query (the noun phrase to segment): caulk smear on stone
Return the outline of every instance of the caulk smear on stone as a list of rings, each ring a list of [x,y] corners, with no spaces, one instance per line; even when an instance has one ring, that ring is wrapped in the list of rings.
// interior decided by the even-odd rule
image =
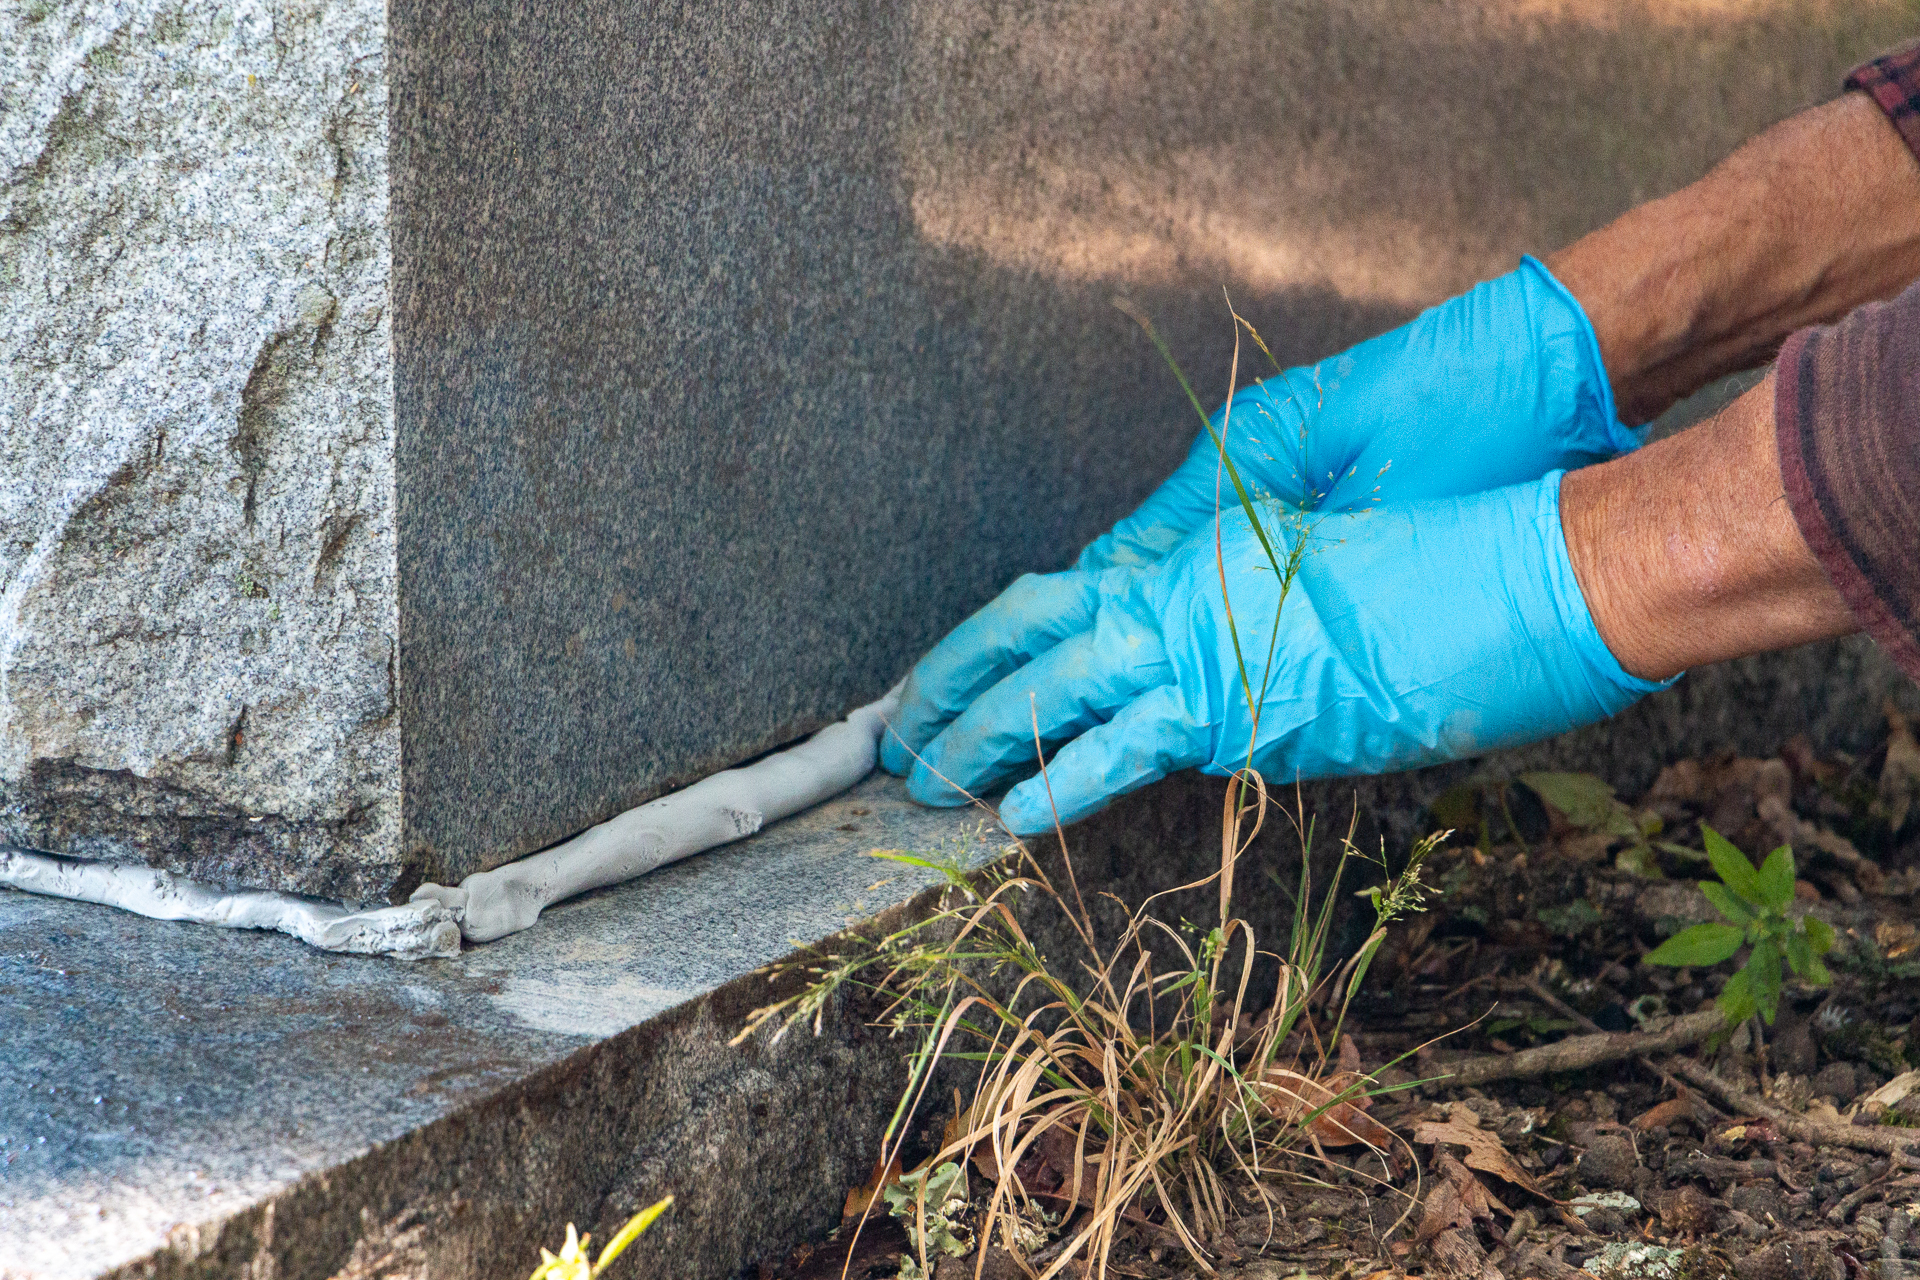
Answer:
[[[722,771],[684,789],[624,813],[550,849],[498,868],[469,876],[455,888],[426,883],[412,894],[412,903],[438,903],[451,910],[467,941],[490,941],[530,927],[545,907],[592,889],[614,885],[689,856],[755,833],[764,825],[819,804],[860,782],[875,767],[879,737],[898,710],[900,685],[880,700],[862,707],[798,745],[741,768]]]
[[[228,892],[197,883],[162,870],[128,865],[74,860],[0,847],[0,886],[117,907],[151,918],[284,932],[322,950],[421,959],[458,955],[461,935],[450,911],[436,903],[422,902],[355,912],[340,905],[296,895],[263,890]]]

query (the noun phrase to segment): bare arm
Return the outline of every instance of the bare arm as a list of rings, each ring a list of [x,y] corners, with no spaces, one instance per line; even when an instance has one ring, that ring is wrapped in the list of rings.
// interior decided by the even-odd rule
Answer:
[[[1622,419],[1643,422],[1720,375],[1766,362],[1792,330],[1836,319],[1863,302],[1890,298],[1920,275],[1920,164],[1874,101],[1855,92],[1792,117],[1748,142],[1697,183],[1633,210],[1547,259],[1549,269],[1581,301],[1598,336]]]
[[[1603,640],[1626,670],[1644,678],[1664,679],[1692,666],[1851,633],[1860,627],[1803,538],[1785,499],[1774,429],[1775,381],[1771,375],[1711,421],[1602,465],[1567,474],[1561,488],[1562,524],[1575,573]]]

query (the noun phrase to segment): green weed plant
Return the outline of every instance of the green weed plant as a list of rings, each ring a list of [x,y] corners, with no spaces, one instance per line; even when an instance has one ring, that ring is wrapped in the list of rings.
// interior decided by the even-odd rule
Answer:
[[[1790,847],[1782,845],[1768,854],[1759,869],[1727,839],[1702,824],[1706,856],[1719,880],[1699,882],[1699,888],[1723,920],[1694,925],[1674,935],[1645,957],[1646,964],[1707,968],[1729,960],[1743,947],[1749,948],[1745,964],[1726,984],[1717,1001],[1731,1028],[1758,1014],[1771,1026],[1777,1013],[1785,968],[1807,982],[1826,986],[1832,978],[1822,958],[1834,947],[1832,927],[1810,914],[1797,924],[1785,913],[1795,894],[1796,868]]]
[[[588,1248],[592,1237],[579,1235],[574,1224],[568,1222],[565,1240],[558,1255],[543,1248],[541,1264],[531,1273],[529,1280],[598,1280],[612,1263],[674,1203],[674,1196],[669,1195],[634,1215],[604,1248],[597,1260],[590,1259]]]

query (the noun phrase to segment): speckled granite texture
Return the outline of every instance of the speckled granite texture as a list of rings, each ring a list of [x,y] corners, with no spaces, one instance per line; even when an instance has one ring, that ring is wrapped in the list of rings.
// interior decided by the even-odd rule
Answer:
[[[1700,173],[1746,135],[1832,90],[1847,63],[1910,32],[1902,0],[1325,0],[1174,7],[1138,0],[999,5],[772,0],[745,10],[634,0],[183,5],[31,2],[0,9],[0,138],[7,174],[0,217],[0,467],[0,835],[42,848],[149,860],[204,879],[373,899],[503,862],[811,729],[878,695],[929,643],[1023,570],[1059,566],[1172,466],[1193,429],[1170,378],[1109,298],[1123,290],[1152,313],[1203,387],[1225,378],[1224,283],[1286,360],[1322,355]],[[1861,698],[1807,658],[1752,713]],[[1629,726],[1610,750],[1649,758]]]
[[[678,1206],[621,1266],[648,1280],[725,1280],[834,1224],[847,1186],[866,1169],[902,1078],[904,1045],[865,1025],[879,1010],[835,1004],[822,1035],[726,1044],[773,988],[753,968],[872,916],[892,928],[930,877],[864,856],[874,847],[954,854],[976,864],[999,850],[974,810],[931,810],[908,803],[900,781],[880,775],[834,801],[734,845],[549,910],[537,928],[451,959],[409,965],[315,952],[286,937],[154,922],[107,909],[0,890],[0,1024],[11,1034],[0,1062],[0,1280],[336,1280],[514,1280],[569,1219],[603,1239],[635,1208],[671,1191]],[[1108,892],[1128,903],[1202,877],[1217,861],[1221,781],[1187,773],[1130,796],[1073,830],[1076,878],[1104,920]],[[1263,939],[1283,936],[1299,850],[1277,817],[1240,863],[1236,906]],[[1390,827],[1449,778],[1435,771],[1362,783],[1363,821]],[[1043,955],[1076,955],[1078,943],[1027,894],[1022,924]],[[1308,787],[1304,804],[1340,830],[1354,790],[1331,782]],[[1161,905],[1167,917],[1205,920],[1218,892],[1209,884]],[[1338,895],[1359,912],[1338,947],[1357,945],[1370,923],[1353,895]],[[966,1063],[935,1091],[965,1084]]]
[[[381,899],[400,876],[399,734],[393,695],[396,626],[384,3],[375,0],[304,4],[21,1],[0,6],[0,840],[87,856],[150,862],[210,881]]]

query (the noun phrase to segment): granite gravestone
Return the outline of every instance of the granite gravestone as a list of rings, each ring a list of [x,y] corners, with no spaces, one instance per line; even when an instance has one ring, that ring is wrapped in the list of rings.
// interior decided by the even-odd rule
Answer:
[[[0,11],[0,838],[57,852],[153,863],[205,880],[378,901],[524,855],[683,782],[788,740],[881,693],[929,643],[1022,570],[1058,567],[1173,465],[1194,426],[1164,369],[1109,299],[1121,290],[1154,315],[1207,386],[1225,380],[1224,284],[1287,360],[1317,357],[1693,177],[1759,127],[1833,91],[1846,64],[1906,34],[1910,12],[1898,1],[1329,0],[1184,6],[1093,0],[1049,6],[779,1],[758,5],[330,0],[32,2]]]

